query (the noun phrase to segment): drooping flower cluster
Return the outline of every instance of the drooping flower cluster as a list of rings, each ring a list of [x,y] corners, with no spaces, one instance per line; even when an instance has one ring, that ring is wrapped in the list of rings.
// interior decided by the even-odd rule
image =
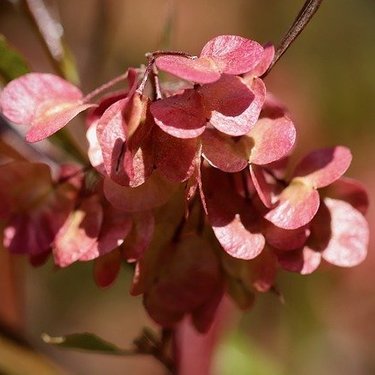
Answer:
[[[367,194],[361,184],[343,176],[351,163],[351,152],[343,145],[310,152],[291,172],[287,161],[296,140],[296,129],[286,110],[266,89],[262,77],[272,62],[275,49],[238,36],[221,36],[207,42],[199,57],[178,53],[151,53],[147,70],[128,69],[126,90],[109,94],[92,104],[92,95],[84,97],[79,89],[59,77],[50,74],[30,73],[11,82],[1,91],[0,104],[3,115],[13,123],[27,125],[26,141],[37,142],[55,133],[81,112],[89,109],[86,122],[90,166],[64,165],[52,168],[40,162],[13,161],[0,166],[0,208],[4,246],[14,253],[26,253],[33,264],[40,264],[51,252],[56,266],[65,267],[77,261],[95,260],[94,277],[99,286],[108,286],[115,279],[122,261],[136,263],[131,294],[143,294],[145,307],[153,319],[163,326],[171,327],[189,313],[198,331],[205,331],[209,326],[223,294],[227,293],[244,309],[252,304],[255,292],[266,292],[274,287],[276,274],[280,269],[307,274],[316,270],[322,260],[338,266],[349,267],[359,264],[367,256],[368,226],[364,217],[368,204]],[[179,84],[168,81],[160,87],[157,73],[159,69],[182,79]]]

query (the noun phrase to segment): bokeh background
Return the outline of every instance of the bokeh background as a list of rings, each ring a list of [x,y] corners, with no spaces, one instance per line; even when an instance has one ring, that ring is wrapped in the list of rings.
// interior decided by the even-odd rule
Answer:
[[[355,269],[341,269],[325,266],[309,277],[285,273],[280,275],[278,283],[285,300],[284,305],[273,295],[260,295],[252,310],[244,314],[235,312],[219,345],[214,362],[214,375],[246,374],[265,375],[366,375],[375,374],[375,271],[374,241],[371,240],[368,259]],[[371,0],[331,0],[324,2],[315,18],[266,79],[267,87],[286,103],[296,124],[298,135],[296,158],[311,149],[343,143],[353,149],[354,159],[348,175],[360,180],[367,185],[371,199],[375,191],[375,23],[375,2]],[[64,27],[65,37],[75,57],[82,87],[85,92],[121,73],[130,65],[137,66],[145,62],[144,52],[165,48],[198,54],[205,42],[219,34],[237,34],[262,42],[278,43],[302,5],[301,0],[90,0],[57,0],[46,2]],[[49,347],[41,342],[40,335],[44,331],[54,335],[86,331],[93,332],[124,347],[128,347],[144,325],[154,327],[143,311],[141,299],[128,296],[131,272],[124,270],[114,286],[106,290],[99,290],[92,280],[90,264],[77,264],[58,272],[50,262],[41,268],[33,269],[20,259],[18,266],[24,275],[22,282],[25,293],[25,324],[28,337],[39,350],[51,358],[67,374],[163,374],[163,368],[151,358],[137,357],[123,359],[65,351]],[[0,0],[0,31],[27,59],[34,71],[54,72],[29,22],[17,9],[17,1]],[[371,228],[375,220],[375,211],[371,205],[368,217]]]

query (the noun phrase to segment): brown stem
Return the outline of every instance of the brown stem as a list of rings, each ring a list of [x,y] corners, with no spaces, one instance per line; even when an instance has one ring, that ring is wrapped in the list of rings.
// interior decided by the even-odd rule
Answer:
[[[270,66],[267,71],[263,74],[262,78],[266,77],[269,73],[273,67],[290,46],[297,38],[301,32],[302,32],[313,17],[319,8],[323,0],[306,0],[302,8],[294,21],[292,25],[280,43],[277,49],[273,60]]]
[[[136,91],[139,95],[143,95],[148,78],[150,74],[153,70],[153,66],[155,61],[155,59],[153,56],[149,56],[148,54],[148,63],[145,70],[142,80],[139,85]]]
[[[153,66],[152,75],[152,84],[154,88],[156,101],[157,100],[162,99],[162,94],[159,77],[159,73],[157,68],[154,64]]]
[[[98,95],[102,93],[116,84],[128,78],[128,71],[125,72],[125,73],[121,75],[102,85],[91,92],[84,97],[83,100],[84,103],[88,103],[91,100]]]

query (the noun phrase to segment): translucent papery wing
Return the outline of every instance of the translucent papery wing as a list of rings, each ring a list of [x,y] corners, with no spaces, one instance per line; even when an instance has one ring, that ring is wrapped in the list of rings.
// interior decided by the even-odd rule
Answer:
[[[218,130],[226,134],[234,136],[240,136],[248,133],[255,124],[258,119],[265,97],[265,87],[262,81],[256,78],[248,84],[239,77],[224,75],[218,81],[210,84],[204,85],[199,89],[199,93],[201,94],[206,111],[210,117],[210,123]]]
[[[54,241],[53,248],[53,255],[56,264],[61,267],[65,267],[78,260],[87,253],[91,251],[93,247],[97,246],[98,239],[103,221],[103,210],[99,200],[98,196],[94,195],[83,200],[79,206],[73,210],[57,234]]]
[[[246,260],[255,258],[263,250],[265,242],[264,238],[257,228],[256,213],[250,202],[244,199],[235,192],[228,180],[228,176],[222,173],[215,171],[204,178],[203,183],[208,212],[209,221],[216,237],[225,251],[233,257]]]
[[[39,73],[29,73],[10,82],[3,90],[0,97],[0,107],[2,112],[8,119],[17,124],[29,126],[26,137],[29,142],[35,142],[43,139],[51,135],[60,129],[81,112],[95,105],[83,103],[81,91],[76,87],[70,83],[59,77],[51,74]]]
[[[353,207],[364,215],[365,215],[368,209],[369,205],[369,199],[367,191],[363,184],[353,179],[345,177],[341,177],[341,178],[330,185],[322,192],[323,195],[331,198],[341,200],[351,204]]]
[[[295,169],[292,177],[301,177],[307,183],[316,188],[321,188],[329,185],[341,177],[346,171],[350,165],[352,158],[351,152],[348,148],[341,146],[336,146],[336,147],[320,149],[312,152],[302,159]]]
[[[223,35],[214,38],[207,43],[203,48],[201,52],[201,56],[212,58],[220,67],[221,72],[226,74],[237,75],[245,73],[250,71],[258,65],[262,57],[263,51],[263,47],[256,42],[239,36],[231,35]]]
[[[291,184],[283,190],[279,197],[278,201],[273,209],[268,212],[264,217],[272,223],[277,226],[284,229],[291,230],[301,227],[309,223],[313,218],[318,210],[320,202],[319,193],[311,187],[299,181],[292,180]]]
[[[247,135],[253,141],[248,143],[253,145],[249,151],[250,156],[249,159],[251,163],[262,165],[271,163],[281,159],[290,153],[294,145],[296,137],[296,131],[293,123],[286,115],[281,117],[273,118],[268,118],[266,117],[260,118],[251,130]]]
[[[327,261],[332,264],[343,267],[351,267],[360,264],[366,258],[369,240],[369,229],[367,221],[362,214],[351,205],[346,202],[325,197],[324,201],[331,215],[331,238],[327,246],[322,253],[322,257]]]
[[[150,107],[151,114],[153,115],[155,122],[163,131],[177,138],[194,138],[203,133],[207,120],[205,111],[201,101],[201,96],[193,89],[184,90],[184,93],[172,96],[152,103]]]
[[[220,67],[215,62],[213,59],[205,57],[199,58],[191,58],[180,56],[161,56],[156,59],[156,64],[159,69],[174,75],[180,78],[190,81],[202,84],[213,82],[219,79],[221,75]]]
[[[194,172],[196,155],[199,148],[199,142],[197,138],[188,139],[176,138],[166,133],[157,127],[155,127],[153,134],[154,149],[155,165],[159,172],[169,180],[177,182],[182,182],[191,177]]]
[[[281,267],[287,271],[299,273],[303,275],[311,274],[313,272],[318,268],[321,262],[322,257],[320,253],[313,250],[307,247],[303,247],[305,248],[292,251],[278,253],[278,260]]]
[[[202,153],[206,160],[213,166],[225,172],[238,172],[244,169],[248,164],[248,159],[242,143],[240,141],[236,140],[229,136],[220,132],[215,129],[206,129],[202,136]]]

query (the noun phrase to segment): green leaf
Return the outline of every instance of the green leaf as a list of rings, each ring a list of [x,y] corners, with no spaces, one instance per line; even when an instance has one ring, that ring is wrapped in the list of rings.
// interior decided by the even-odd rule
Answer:
[[[27,63],[23,56],[10,46],[4,36],[0,34],[0,75],[5,82],[8,82],[20,76],[29,72],[30,70]]]
[[[128,355],[135,354],[135,352],[130,350],[124,350],[109,342],[108,342],[94,334],[88,333],[78,333],[64,336],[52,337],[45,333],[41,337],[45,343],[64,348],[81,350],[93,352],[98,352],[106,354],[117,355]]]

